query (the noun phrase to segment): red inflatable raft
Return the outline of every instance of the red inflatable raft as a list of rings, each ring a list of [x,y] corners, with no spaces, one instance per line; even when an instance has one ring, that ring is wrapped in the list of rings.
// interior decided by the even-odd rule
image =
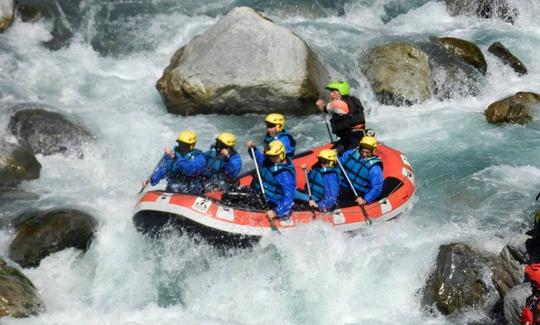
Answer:
[[[263,236],[274,231],[262,207],[258,209],[241,208],[224,204],[221,193],[207,193],[201,196],[160,191],[151,191],[143,194],[135,208],[133,220],[138,230],[147,233],[154,233],[168,225],[172,225],[184,232],[198,236],[214,244],[228,246],[245,246],[259,240]],[[358,230],[369,222],[377,223],[394,219],[401,215],[410,202],[415,190],[415,185],[412,167],[402,153],[381,143],[377,149],[377,154],[383,162],[384,183],[382,195],[374,202],[362,208],[355,204],[350,203],[331,212],[294,211],[287,221],[274,220],[274,226],[281,232],[288,232],[298,226],[318,220],[329,224],[338,229],[346,232]],[[304,188],[305,180],[304,174],[300,166],[305,163],[310,166],[316,162],[319,150],[332,147],[328,144],[308,151],[295,156],[294,163],[296,170],[298,189]],[[253,170],[240,179],[241,185],[249,185],[254,174]]]

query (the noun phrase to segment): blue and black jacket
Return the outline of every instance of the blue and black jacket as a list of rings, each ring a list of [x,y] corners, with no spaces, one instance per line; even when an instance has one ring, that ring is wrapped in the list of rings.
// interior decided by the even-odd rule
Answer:
[[[374,156],[367,158],[363,158],[358,148],[347,151],[339,158],[348,176],[357,192],[361,192],[364,199],[368,204],[373,202],[382,192],[383,181],[382,162],[378,157]],[[340,186],[342,187],[350,188],[347,181],[344,177]]]
[[[339,169],[334,167],[323,167],[317,162],[312,168],[308,175],[308,178],[312,195],[312,199],[317,203],[320,211],[327,211],[331,210],[336,206],[339,193],[340,190],[341,174]],[[307,182],[306,184],[306,191],[307,189]]]
[[[242,167],[242,160],[239,154],[235,151],[231,149],[228,157],[222,156],[213,144],[208,151],[204,154],[206,159],[206,166],[204,174],[207,182],[211,183],[218,184],[223,182],[227,184],[237,184],[237,179]]]
[[[205,171],[206,161],[204,154],[198,149],[193,149],[183,154],[176,145],[174,149],[175,158],[170,158],[167,154],[164,155],[161,162],[153,173],[150,179],[152,186],[154,186],[162,179],[166,177],[168,182],[166,191],[171,192],[200,193],[204,190],[203,189],[200,179],[204,172]]]
[[[265,147],[271,142],[275,140],[279,140],[280,141],[284,144],[287,158],[292,159],[294,155],[295,152],[296,142],[295,140],[285,129],[275,134],[277,135],[273,136],[268,135],[270,134],[266,134],[263,141],[264,141]]]
[[[256,148],[254,148],[256,162],[259,167],[267,201],[270,205],[275,206],[274,210],[278,218],[283,219],[288,217],[291,213],[294,202],[296,183],[295,170],[293,165],[287,161],[282,163],[274,164],[268,159]],[[261,191],[257,176],[255,176],[250,186],[257,191]]]

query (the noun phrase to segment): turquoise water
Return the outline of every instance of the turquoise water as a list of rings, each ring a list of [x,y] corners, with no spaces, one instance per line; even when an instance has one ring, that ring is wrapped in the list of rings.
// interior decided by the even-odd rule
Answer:
[[[168,115],[154,86],[175,50],[210,27],[237,2],[224,0],[216,2],[136,1],[112,11],[108,26],[99,15],[100,2],[82,1],[84,14],[71,45],[58,51],[48,51],[39,44],[50,38],[51,24],[17,22],[0,37],[0,104],[3,108],[22,101],[46,103],[92,130],[98,140],[85,148],[84,160],[57,155],[37,157],[43,167],[39,179],[21,184],[22,189],[43,194],[39,200],[4,204],[0,216],[4,220],[30,207],[72,206],[90,211],[102,224],[87,255],[68,249],[44,259],[39,267],[23,271],[41,291],[48,312],[28,319],[2,321],[8,324],[369,324],[459,324],[488,317],[483,309],[452,320],[439,315],[422,314],[419,293],[432,267],[440,244],[460,241],[496,255],[511,237],[522,232],[530,225],[535,196],[540,189],[540,118],[528,125],[494,126],[486,123],[482,113],[490,103],[519,91],[540,91],[540,5],[527,0],[514,1],[522,14],[515,25],[469,17],[449,17],[443,3],[432,1],[358,1],[334,7],[322,1],[321,7],[328,12],[344,10],[347,14],[316,18],[293,14],[286,17],[275,15],[279,2],[270,2],[264,13],[305,39],[336,77],[348,79],[368,110],[367,121],[381,140],[405,153],[415,170],[418,189],[411,210],[399,220],[369,228],[353,238],[316,223],[288,235],[267,237],[254,250],[224,253],[172,233],[157,244],[137,234],[130,220],[141,181],[150,173],[164,147],[171,145],[179,129],[198,128],[199,148],[206,148],[224,128],[237,134],[239,143],[262,137],[261,115],[233,116],[210,115],[185,117]],[[412,107],[379,106],[359,68],[358,59],[369,47],[396,39],[425,40],[431,35],[460,37],[476,42],[485,53],[489,68],[480,94],[476,97],[458,97],[445,101],[432,100]],[[300,150],[329,141],[322,117],[288,117],[287,126],[297,138]],[[487,47],[495,40],[502,41],[529,68],[529,74],[520,78],[487,53]],[[90,46],[101,33],[113,33],[117,38],[113,53],[101,54]],[[5,256],[12,235],[5,230],[0,237],[0,254]],[[4,108],[0,113],[0,133],[4,132],[10,117]]]

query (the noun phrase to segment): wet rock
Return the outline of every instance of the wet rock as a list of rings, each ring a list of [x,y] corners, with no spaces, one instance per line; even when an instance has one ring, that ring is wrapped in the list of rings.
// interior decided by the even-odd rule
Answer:
[[[527,69],[524,64],[507,49],[503,44],[499,42],[494,42],[488,49],[488,51],[497,57],[505,64],[510,66],[517,74],[521,76],[527,74]]]
[[[459,243],[444,245],[440,246],[435,269],[428,279],[424,292],[423,303],[427,306],[435,305],[440,312],[447,315],[458,312],[464,308],[482,306],[486,298],[488,289],[486,284],[484,283],[482,273],[487,271],[487,257],[482,256],[477,252],[472,250],[469,246]]]
[[[505,295],[504,299],[503,310],[506,324],[511,325],[520,325],[520,315],[525,305],[526,300],[531,294],[531,288],[529,283],[524,283],[515,286]]]
[[[250,8],[240,7],[232,10],[205,33],[195,38],[176,52],[156,85],[169,112],[179,114],[210,113],[229,113],[266,112],[271,111],[299,114],[313,112],[313,104],[329,78],[328,73],[315,54],[302,39],[285,28],[277,25]]]
[[[462,39],[447,37],[442,38],[437,39],[440,44],[447,49],[463,59],[467,63],[473,66],[485,76],[487,69],[487,64],[484,56],[480,49],[474,44],[468,41]]]
[[[483,18],[499,18],[508,23],[514,23],[518,16],[518,12],[517,9],[510,6],[507,0],[444,0],[446,4],[448,12],[453,16],[461,15],[476,16]]]
[[[420,43],[417,45],[428,55],[431,74],[432,93],[440,100],[454,98],[457,96],[465,97],[470,96],[476,96],[480,90],[482,75],[478,70],[471,65],[467,63],[453,52],[444,47],[437,39],[432,39],[432,41]]]
[[[529,239],[529,236],[523,235],[513,239],[508,245],[506,245],[496,259],[494,264],[493,271],[492,280],[499,293],[500,296],[504,298],[507,293],[515,286],[523,282],[524,278],[523,271],[528,259],[526,244],[527,239]]]
[[[371,50],[366,56],[361,59],[362,70],[368,80],[377,99],[383,104],[396,105],[410,105],[416,103],[420,103],[430,98],[431,71],[428,62],[428,56],[419,48],[414,44],[399,42],[377,47]]]
[[[511,123],[526,124],[532,121],[533,117],[531,111],[540,101],[540,94],[529,92],[519,92],[513,95],[493,103],[486,109],[484,113],[488,122],[496,124],[501,123]]]
[[[15,140],[8,137],[0,137],[0,187],[12,186],[17,184],[24,180],[29,180],[39,178],[41,166],[34,155],[34,153],[29,145],[25,143],[20,143]]]
[[[49,49],[56,50],[68,45],[75,32],[81,25],[84,20],[81,19],[82,11],[85,7],[81,5],[82,0],[17,0],[17,12],[26,20],[34,20],[42,18],[51,19],[53,26],[52,35],[52,39],[43,44]]]
[[[97,227],[97,222],[95,218],[81,211],[70,209],[55,209],[46,211],[34,211],[22,214],[13,220],[11,224],[15,227],[17,234],[9,248],[9,257],[23,267],[36,267],[44,257],[69,247],[73,247],[85,251],[90,245]]]
[[[16,269],[7,265],[7,263],[0,257],[0,317],[12,317],[17,318],[28,317],[32,315],[36,315],[44,310],[44,306],[37,290],[31,282],[20,272]]]
[[[0,33],[8,29],[11,25],[13,21],[14,17],[14,5],[12,0],[0,0]]]
[[[81,126],[74,123],[68,120],[62,115],[58,113],[45,110],[41,108],[25,108],[36,106],[32,104],[20,104],[11,109],[16,111],[9,123],[9,127],[12,133],[18,138],[30,144],[35,153],[40,153],[46,155],[57,153],[63,153],[67,155],[75,155],[82,159],[83,155],[81,146],[89,141],[93,138],[90,132]]]
[[[39,199],[39,195],[35,193],[29,192],[12,187],[0,187],[0,203],[7,202],[12,202],[18,200],[35,200]]]

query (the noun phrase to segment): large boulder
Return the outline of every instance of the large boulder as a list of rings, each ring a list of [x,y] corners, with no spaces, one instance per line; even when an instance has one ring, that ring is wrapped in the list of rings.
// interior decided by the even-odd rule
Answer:
[[[417,45],[428,55],[431,72],[431,78],[432,92],[434,96],[441,100],[452,98],[459,96],[463,97],[470,96],[474,96],[478,94],[480,90],[482,75],[476,68],[464,61],[462,57],[457,55],[443,46],[438,38],[432,38],[430,42],[422,42]]]
[[[503,123],[511,123],[526,124],[533,120],[533,116],[531,111],[540,101],[540,95],[532,92],[519,92],[496,102],[495,102],[488,106],[484,113],[488,122],[496,124]]]
[[[461,15],[476,16],[483,18],[499,18],[508,23],[513,23],[516,19],[518,15],[517,9],[510,6],[507,0],[444,0],[446,4],[448,12],[453,16]]]
[[[483,274],[487,269],[487,258],[475,251],[465,244],[457,243],[440,246],[435,269],[428,279],[424,292],[423,303],[427,306],[435,305],[438,310],[443,314],[448,315],[468,307],[475,307],[482,306],[486,298],[489,289],[483,279]]]
[[[10,27],[13,21],[14,17],[14,7],[13,0],[0,0],[0,33],[4,31]]]
[[[484,75],[487,70],[487,64],[484,56],[481,50],[474,44],[468,41],[461,39],[449,37],[444,37],[437,39],[440,44],[447,49],[463,59],[467,63],[474,67]]]
[[[523,63],[515,56],[500,42],[495,42],[488,47],[488,51],[497,57],[505,64],[510,66],[517,74],[521,76],[527,74],[527,69]]]
[[[250,8],[240,7],[232,10],[205,33],[195,38],[175,53],[156,86],[169,112],[180,114],[207,113],[229,113],[266,112],[271,111],[300,114],[313,111],[313,102],[319,97],[319,93],[329,79],[328,73],[315,54],[302,39],[287,29],[277,25]]]
[[[525,306],[526,298],[531,295],[531,288],[530,283],[523,283],[513,287],[505,296],[503,302],[503,310],[505,319],[507,325],[520,325],[520,316],[521,312]]]
[[[492,281],[498,291],[500,296],[504,298],[507,293],[515,286],[523,282],[524,278],[523,272],[525,265],[529,259],[527,251],[526,243],[530,236],[523,235],[513,239],[508,245],[506,245],[496,259],[493,268]]]
[[[39,178],[41,166],[35,157],[34,153],[29,145],[25,143],[20,143],[11,137],[0,137],[0,188],[16,185],[17,184],[24,180],[29,180]]]
[[[48,111],[41,108],[37,108],[32,104],[19,104],[12,108],[16,112],[12,117],[9,123],[9,127],[13,135],[25,142],[29,143],[35,153],[40,153],[46,155],[57,153],[63,153],[67,155],[75,155],[81,158],[83,155],[81,146],[90,141],[93,137],[90,132],[83,127],[72,122],[59,113]]]
[[[44,306],[37,290],[31,282],[20,272],[16,269],[7,265],[7,263],[0,257],[0,317],[12,317],[17,318],[28,317],[32,315],[36,315],[40,312],[44,311]]]
[[[85,251],[90,245],[97,227],[97,222],[95,218],[81,211],[70,209],[55,209],[46,211],[35,211],[22,214],[13,220],[12,224],[18,233],[10,245],[9,250],[9,257],[23,267],[36,267],[44,257],[67,248],[72,247]]]
[[[367,55],[362,58],[360,63],[364,74],[368,80],[377,99],[383,104],[396,105],[409,105],[423,102],[431,97],[431,72],[428,61],[428,56],[419,48],[413,44],[401,42],[396,42],[387,45],[376,47],[369,51]]]

